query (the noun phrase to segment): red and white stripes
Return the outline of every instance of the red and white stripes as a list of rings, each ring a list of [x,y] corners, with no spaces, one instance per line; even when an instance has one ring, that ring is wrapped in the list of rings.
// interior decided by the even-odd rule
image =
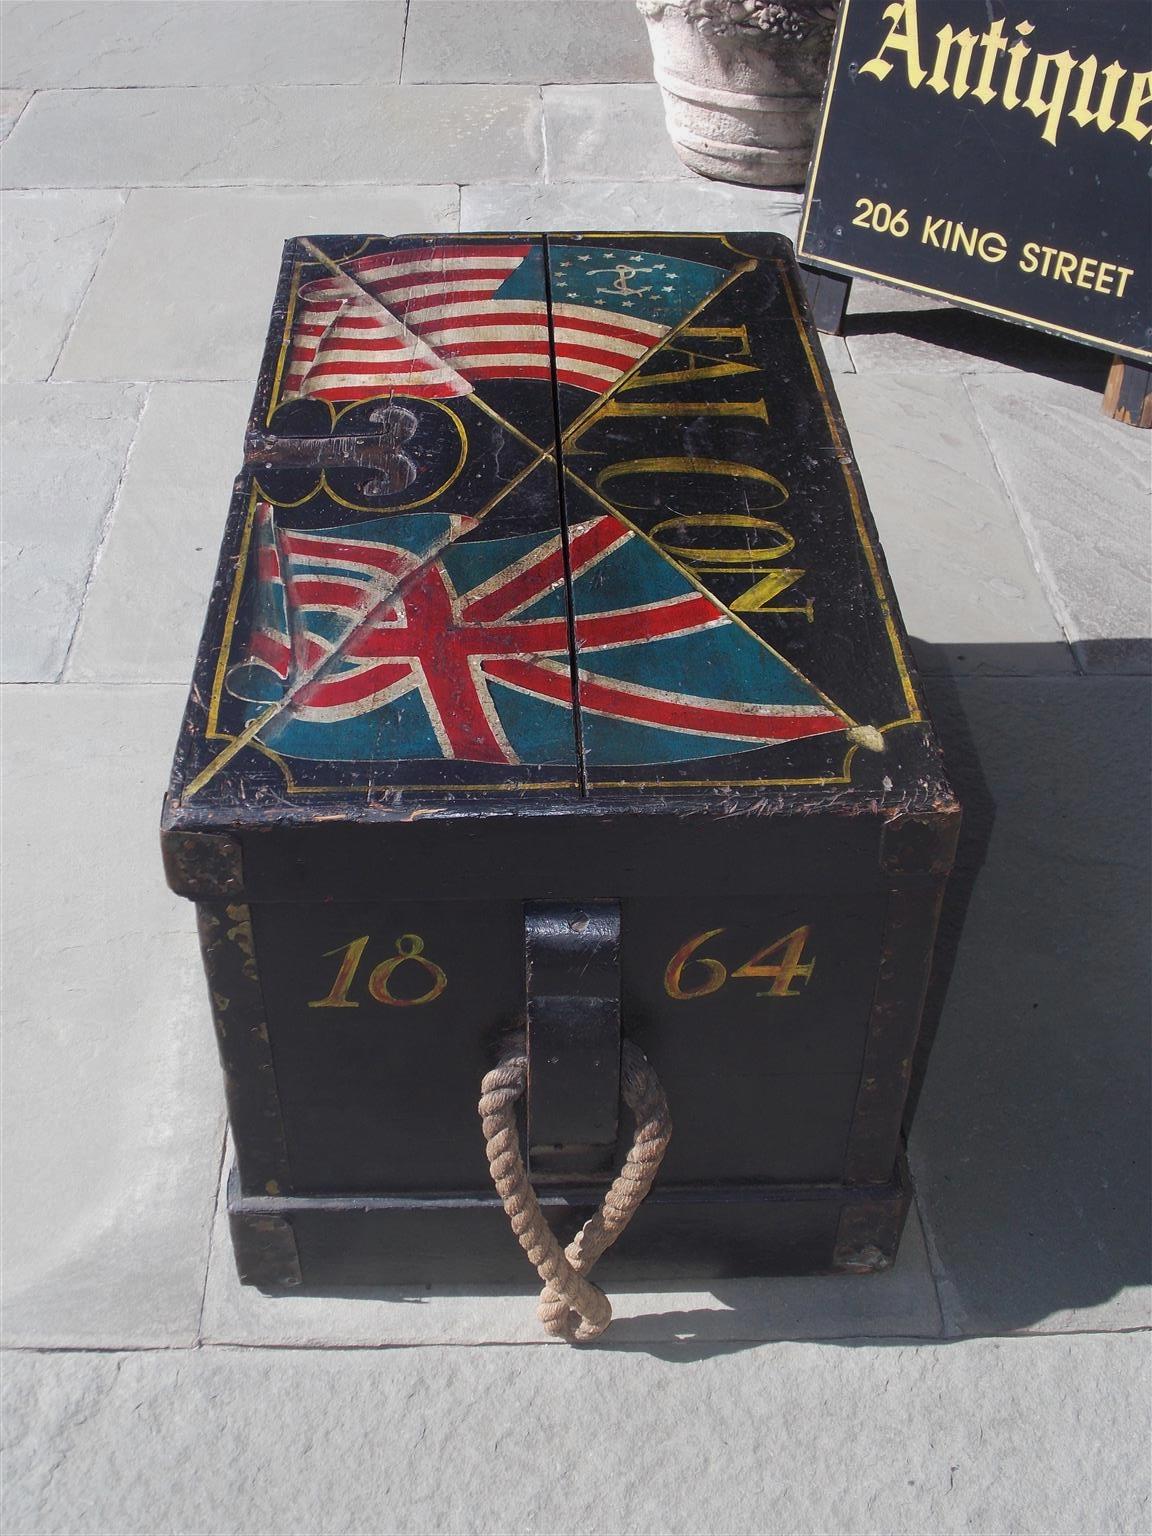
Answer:
[[[437,399],[469,394],[475,381],[498,378],[551,380],[554,356],[557,381],[597,393],[607,389],[668,332],[665,325],[595,307],[563,303],[553,306],[551,336],[545,299],[494,297],[532,249],[522,244],[417,248],[367,257],[347,264],[348,276],[320,278],[303,286],[297,298],[283,398],[315,397],[339,403],[393,392]]]

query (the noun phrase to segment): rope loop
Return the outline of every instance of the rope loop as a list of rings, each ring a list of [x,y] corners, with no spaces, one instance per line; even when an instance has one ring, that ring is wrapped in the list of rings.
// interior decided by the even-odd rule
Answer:
[[[483,1079],[479,1109],[491,1176],[516,1237],[544,1283],[537,1312],[546,1331],[570,1342],[585,1342],[602,1335],[612,1319],[611,1305],[602,1291],[585,1276],[626,1227],[651,1187],[671,1137],[672,1128],[666,1098],[653,1068],[639,1048],[626,1038],[622,1043],[621,1093],[635,1120],[634,1139],[622,1166],[593,1215],[564,1249],[552,1232],[530,1182],[520,1152],[515,1108],[527,1088],[528,1062],[523,1035],[509,1041],[504,1057]]]

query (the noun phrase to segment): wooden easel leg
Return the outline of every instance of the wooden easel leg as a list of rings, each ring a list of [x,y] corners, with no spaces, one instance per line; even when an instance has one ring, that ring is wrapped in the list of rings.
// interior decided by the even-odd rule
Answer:
[[[1104,414],[1115,420],[1147,429],[1152,429],[1152,365],[1117,356],[1113,360],[1103,397],[1102,406]]]
[[[853,279],[805,266],[801,266],[813,321],[818,331],[841,336]]]

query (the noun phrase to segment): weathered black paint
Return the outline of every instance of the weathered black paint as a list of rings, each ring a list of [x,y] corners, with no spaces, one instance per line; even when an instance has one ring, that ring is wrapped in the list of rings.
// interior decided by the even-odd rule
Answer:
[[[886,1184],[865,1186],[737,1185],[653,1189],[622,1236],[597,1265],[596,1275],[609,1285],[628,1281],[664,1285],[683,1280],[710,1280],[769,1274],[794,1275],[844,1271],[865,1274],[884,1270],[894,1262],[908,1206],[907,1177],[901,1163]],[[296,1286],[375,1286],[453,1277],[467,1284],[531,1284],[532,1273],[495,1195],[444,1198],[366,1197],[357,1200],[305,1197],[292,1201],[243,1196],[234,1174],[229,1187],[230,1222],[241,1280],[273,1291]],[[593,1213],[602,1191],[594,1188],[550,1189],[543,1190],[539,1201],[558,1237],[567,1242]]]
[[[189,788],[236,728],[224,704],[215,741],[205,734],[224,630],[250,596],[237,572],[255,475],[308,528],[339,481],[351,501],[387,474],[387,423],[349,411],[330,435],[297,403],[290,423],[267,407],[283,340],[284,294],[300,253],[290,243],[273,328],[164,816],[165,863],[174,889],[197,900],[238,1159],[229,1205],[242,1277],[261,1284],[522,1280],[524,1260],[492,1192],[475,1108],[480,1080],[510,1034],[528,1025],[565,1061],[534,1066],[528,1161],[563,1232],[573,1231],[597,1199],[632,1130],[626,1110],[615,1116],[611,1006],[662,1077],[675,1130],[657,1188],[609,1262],[621,1278],[882,1268],[893,1257],[907,1198],[899,1171],[901,1117],[940,889],[949,869],[958,813],[923,704],[845,430],[817,347],[790,247],[774,236],[642,237],[646,248],[684,252],[742,271],[698,323],[749,334],[748,369],[733,376],[658,383],[627,394],[646,410],[591,421],[574,474],[536,469],[499,510],[507,528],[580,517],[597,464],[690,453],[757,464],[781,480],[806,612],[745,614],[748,625],[873,735],[815,737],[698,763],[618,770],[607,783],[585,769],[556,784],[556,772],[456,762],[317,766],[288,780],[272,758],[247,748],[195,794]],[[523,461],[476,423],[476,460],[457,478],[473,504]],[[569,983],[553,925],[560,910],[596,919]],[[540,396],[514,384],[486,393],[521,424],[540,409]],[[769,431],[750,437],[745,414],[673,409],[688,402],[743,405],[762,400]],[[644,534],[669,510],[655,497],[628,512]],[[723,604],[738,590],[723,569],[701,577]],[[715,477],[717,505],[740,513],[742,493]],[[561,431],[576,407],[564,385],[555,399]],[[792,935],[791,982],[772,975]],[[592,1012],[573,1033],[558,1004]],[[708,338],[697,339],[697,370],[708,367]],[[555,442],[560,431],[534,419],[532,431]]]
[[[529,1158],[537,1174],[568,1178],[602,1171],[613,1163],[619,1126],[621,1051],[620,916],[618,904],[600,902],[580,906],[530,902],[525,906],[525,1008],[529,1064],[526,1117]]]

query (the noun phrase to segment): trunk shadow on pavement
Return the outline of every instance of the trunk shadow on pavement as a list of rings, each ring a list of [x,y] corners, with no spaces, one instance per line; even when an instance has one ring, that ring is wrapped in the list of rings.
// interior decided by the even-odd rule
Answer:
[[[914,1079],[910,1161],[949,1337],[1029,1330],[1121,1329],[1148,1323],[1152,1270],[1147,1169],[1152,1133],[1149,1048],[1150,989],[1149,678],[1028,672],[1045,647],[1019,646],[1008,675],[980,675],[980,646],[964,647],[970,675],[928,674],[922,680],[965,816],[956,868],[946,896],[922,1039],[932,1058],[921,1052]],[[716,1312],[620,1320],[598,1347],[661,1350],[627,1335],[668,1326],[667,1359],[685,1359],[756,1346],[757,1341],[690,1340],[694,1322],[716,1332]],[[733,1332],[750,1297],[738,1282],[713,1282],[706,1290],[734,1310]],[[1096,663],[1134,654],[1134,641],[1093,642]],[[771,1329],[771,1298],[755,1305],[763,1327]],[[931,648],[919,645],[921,664],[930,665]],[[1004,647],[989,664],[1004,669]]]
[[[890,353],[895,367],[901,361],[913,365],[917,342],[928,349],[942,349],[1056,379],[1094,387],[1103,392],[1112,358],[1105,352],[1019,325],[952,307],[848,313],[842,332],[850,347],[853,340],[875,341],[875,350]]]

